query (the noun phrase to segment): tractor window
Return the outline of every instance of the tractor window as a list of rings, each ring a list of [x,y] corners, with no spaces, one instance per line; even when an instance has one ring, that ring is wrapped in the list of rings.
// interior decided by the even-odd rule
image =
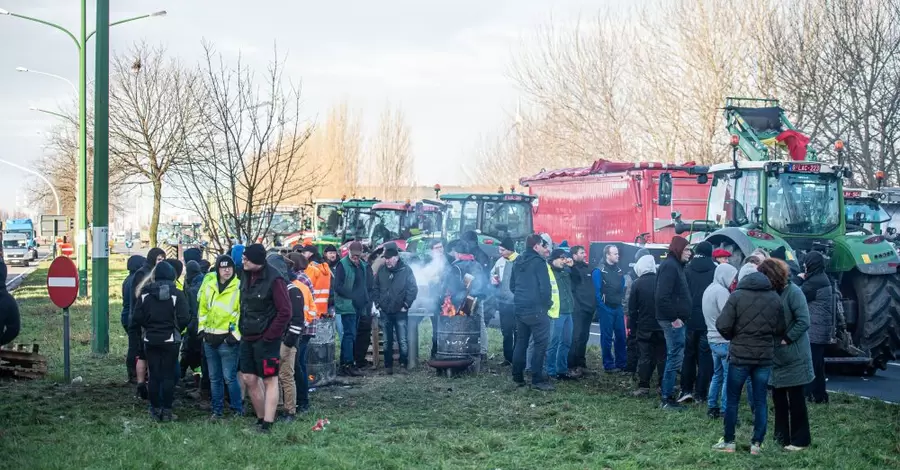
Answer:
[[[760,172],[745,171],[740,179],[736,179],[736,188],[734,200],[735,212],[735,222],[741,225],[760,222],[759,217],[760,198],[759,190]]]
[[[848,199],[845,201],[846,221],[850,224],[881,223],[890,221],[891,217],[877,201],[872,199]]]
[[[316,208],[317,227],[320,235],[328,237],[337,237],[341,226],[342,218],[337,206],[333,205],[321,205]]]
[[[532,229],[531,208],[529,204],[520,202],[484,202],[484,221],[482,233],[502,240],[503,238],[508,237],[515,239],[524,238],[530,234]]]
[[[378,246],[386,242],[400,238],[401,224],[401,218],[404,213],[402,211],[390,210],[379,210],[374,214],[371,234],[369,238],[371,246]]]
[[[840,199],[838,179],[832,174],[810,173],[784,173],[768,177],[768,201],[767,222],[776,231],[791,235],[821,235],[836,229],[840,223]]]
[[[734,219],[734,204],[735,180],[730,177],[730,174],[720,174],[715,175],[711,188],[708,207],[707,219],[715,221],[719,224],[730,224]]]
[[[474,231],[477,227],[477,202],[473,201],[454,201],[449,202],[447,210],[447,240],[455,240],[460,238],[461,234],[467,231]]]

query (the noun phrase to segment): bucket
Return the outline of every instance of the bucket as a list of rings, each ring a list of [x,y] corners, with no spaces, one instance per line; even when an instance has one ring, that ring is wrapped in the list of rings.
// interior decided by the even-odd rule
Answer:
[[[319,318],[316,323],[317,330],[315,336],[311,338],[307,347],[307,369],[309,377],[309,386],[314,387],[329,383],[336,378],[337,369],[335,353],[335,320],[333,317]]]

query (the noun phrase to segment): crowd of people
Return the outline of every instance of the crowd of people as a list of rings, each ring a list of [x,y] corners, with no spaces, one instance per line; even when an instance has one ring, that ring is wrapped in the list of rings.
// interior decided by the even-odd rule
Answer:
[[[523,253],[517,253],[513,239],[501,240],[498,260],[493,264],[469,233],[446,249],[442,240],[432,240],[426,262],[431,273],[417,281],[414,268],[402,259],[396,246],[388,243],[379,257],[366,257],[361,244],[353,241],[342,259],[334,247],[297,246],[293,251],[267,251],[262,245],[238,246],[209,265],[195,248],[184,251],[184,262],[166,259],[163,250],[151,249],[146,258],[134,256],[128,260],[129,277],[124,281],[122,323],[129,337],[128,370],[140,396],[149,401],[152,419],[171,421],[175,384],[191,370],[199,369],[198,393],[208,401],[212,420],[222,419],[227,404],[232,415],[244,415],[242,396],[249,395],[261,433],[271,430],[281,401],[281,420],[290,421],[309,409],[307,348],[321,318],[333,318],[340,340],[339,375],[358,376],[371,365],[366,359],[373,321],[379,321],[384,331],[384,372],[394,374],[394,341],[398,346],[400,372],[408,366],[407,314],[418,298],[420,285],[426,285],[434,295],[432,357],[437,353],[437,323],[440,315],[466,314],[478,318],[481,360],[487,360],[487,309],[498,312],[503,344],[503,360],[516,384],[525,387],[528,375],[533,388],[552,392],[554,380],[578,380],[590,373],[586,356],[592,322],[599,322],[602,366],[606,374],[623,373],[636,379],[635,397],[651,397],[653,371],[662,409],[679,411],[688,402],[706,403],[709,418],[724,418],[723,438],[713,448],[733,453],[739,401],[745,385],[753,417],[752,453],[759,453],[766,433],[769,389],[775,406],[775,439],[787,450],[801,450],[811,445],[806,402],[827,403],[823,356],[834,327],[834,286],[824,272],[824,257],[815,251],[806,255],[802,270],[785,262],[785,250],[753,252],[739,269],[729,263],[733,254],[701,241],[692,251],[686,238],[675,236],[660,264],[646,248],[637,251],[633,263],[621,264],[617,245],[605,246],[597,266],[590,266],[584,246],[554,246],[547,233],[527,236]]]

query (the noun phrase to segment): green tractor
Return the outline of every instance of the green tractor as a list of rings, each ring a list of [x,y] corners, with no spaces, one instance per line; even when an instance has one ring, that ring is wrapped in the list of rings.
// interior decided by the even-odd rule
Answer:
[[[312,211],[314,215],[302,234],[304,236],[296,242],[304,242],[311,238],[312,244],[318,247],[320,253],[326,245],[332,245],[337,246],[341,244],[341,238],[340,233],[342,226],[341,206],[344,201],[343,199],[320,199],[313,201]]]
[[[368,247],[369,242],[368,238],[370,234],[374,220],[372,208],[381,201],[377,199],[355,198],[342,202],[339,214],[341,219],[341,228],[339,232],[341,248],[341,256],[346,255],[349,243],[353,241],[359,241]]]
[[[797,270],[805,253],[815,250],[824,254],[828,263],[827,271],[839,288],[843,299],[835,307],[837,327],[828,354],[827,362],[870,374],[878,368],[884,369],[900,345],[900,282],[896,274],[900,258],[883,236],[849,228],[842,184],[851,172],[839,162],[836,166],[818,162],[815,151],[808,147],[808,139],[794,130],[776,99],[727,98],[725,116],[733,150],[731,162],[695,168],[695,172],[712,180],[708,201],[707,220],[676,225],[676,232],[702,233],[707,241],[732,253],[732,263],[739,266],[746,256],[759,248],[769,251],[785,246],[788,263]],[[840,155],[843,145],[839,141],[835,146]],[[787,151],[791,159],[782,158]],[[747,160],[738,160],[741,153]]]
[[[441,202],[446,204],[445,226],[444,237],[449,241],[460,240],[465,233],[474,231],[477,235],[479,247],[493,260],[499,259],[499,245],[502,238],[509,237],[516,243],[516,250],[520,252],[524,249],[524,243],[527,236],[533,233],[532,204],[537,196],[514,193],[499,192],[494,194],[459,193],[439,195]]]
[[[429,249],[427,241],[431,239],[440,237],[443,224],[443,204],[438,204],[418,202],[414,204],[407,202],[382,202],[374,205],[371,212],[374,219],[368,239],[374,253],[379,253],[385,243],[393,242],[400,250],[415,254],[425,254]]]

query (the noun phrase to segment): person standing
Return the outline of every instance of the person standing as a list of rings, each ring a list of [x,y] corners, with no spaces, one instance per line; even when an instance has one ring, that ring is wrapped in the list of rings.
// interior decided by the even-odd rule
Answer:
[[[805,272],[797,276],[801,282],[800,287],[808,304],[810,319],[809,337],[811,345],[811,353],[815,377],[813,381],[807,385],[805,392],[808,400],[817,404],[828,403],[829,399],[826,389],[825,360],[825,352],[828,345],[833,341],[835,329],[833,287],[825,271],[825,260],[822,254],[814,250],[806,254],[804,261]]]
[[[534,336],[534,349],[532,353],[532,386],[542,391],[551,391],[555,388],[549,383],[544,372],[544,361],[549,340],[550,318],[547,313],[552,306],[552,294],[549,274],[543,254],[547,248],[546,242],[537,233],[527,236],[525,253],[514,264],[509,286],[513,294],[516,313],[517,328],[512,375],[513,381],[520,386],[524,386],[525,357],[530,339]]]
[[[142,339],[140,328],[131,327],[129,330],[129,336],[128,341],[129,347],[128,356],[135,365],[136,383],[136,392],[139,397],[146,400],[148,395],[146,379],[147,375],[147,364],[144,352],[144,343]],[[165,259],[165,252],[159,248],[151,248],[148,252],[143,266],[134,273],[132,280],[132,292],[131,317],[133,318],[137,298],[141,295],[137,286],[145,284],[144,280],[148,278],[150,274],[157,264]],[[173,363],[177,363],[177,356],[176,359]],[[129,324],[134,325],[133,321]]]
[[[717,329],[724,339],[729,340],[729,362],[727,378],[727,406],[724,423],[724,437],[712,448],[717,451],[735,452],[735,430],[741,393],[745,382],[749,376],[755,402],[753,406],[754,418],[750,453],[755,456],[760,454],[767,427],[767,388],[772,369],[775,352],[775,344],[781,340],[785,332],[785,318],[781,299],[767,276],[759,272],[752,272],[740,278],[737,289],[729,298],[716,322]],[[749,272],[753,265],[745,265]]]
[[[587,254],[583,246],[575,246],[571,249],[573,264],[571,270],[571,276],[573,295],[575,302],[575,311],[573,315],[573,344],[569,354],[568,362],[570,369],[568,375],[573,378],[582,378],[586,365],[586,350],[590,335],[591,325],[597,309],[597,303],[593,281],[593,271],[587,263]]]
[[[773,399],[775,411],[774,440],[787,451],[799,451],[809,447],[811,440],[804,387],[814,379],[814,374],[808,332],[810,323],[808,306],[800,288],[790,282],[791,270],[785,262],[775,258],[764,261],[759,267],[759,271],[767,276],[775,289],[781,295],[785,317],[786,330],[784,336],[775,346],[774,367],[768,383],[773,389]]]
[[[631,394],[636,397],[644,397],[650,395],[650,380],[655,367],[661,385],[665,368],[666,356],[666,348],[665,339],[662,329],[656,319],[656,307],[655,302],[657,283],[657,279],[655,258],[648,254],[639,258],[634,267],[637,278],[632,284],[629,293],[628,302],[629,320],[630,328],[638,343],[639,356],[638,363],[638,388]]]
[[[198,333],[201,339],[210,383],[212,421],[223,417],[225,391],[228,391],[230,407],[235,416],[243,416],[242,392],[237,374],[241,335],[239,326],[240,318],[240,283],[235,275],[234,262],[229,255],[221,255],[216,259],[214,272],[205,275],[198,295]]]
[[[687,324],[684,359],[682,374],[682,390],[678,402],[683,403],[693,401],[706,402],[713,369],[712,356],[707,337],[707,328],[703,310],[703,295],[706,289],[713,283],[714,273],[717,266],[712,257],[713,249],[709,242],[704,241],[697,244],[694,256],[686,266],[684,270],[692,301],[692,309],[690,318]]]
[[[624,371],[634,377],[637,372],[640,353],[636,334],[638,332],[629,325],[637,325],[630,321],[629,301],[630,293],[633,283],[639,276],[635,272],[634,266],[641,257],[650,254],[649,250],[645,248],[641,248],[635,253],[634,260],[628,273],[625,277],[625,295],[623,299],[623,313],[626,324],[626,363]]]
[[[297,391],[296,406],[298,412],[305,413],[309,411],[309,379],[307,358],[308,354],[308,347],[311,340],[318,332],[318,320],[328,314],[329,308],[326,303],[324,312],[319,310],[320,304],[315,297],[313,281],[308,277],[307,272],[310,263],[304,256],[297,252],[288,254],[288,259],[291,263],[293,279],[292,283],[303,293],[305,300],[307,291],[312,297],[312,307],[305,309],[305,320],[304,333],[300,338],[297,345],[294,366],[294,373],[295,387]],[[332,276],[330,268],[328,276]]]
[[[0,345],[5,345],[10,343],[17,337],[20,332],[21,326],[21,320],[19,310],[15,299],[6,288],[6,280],[8,271],[7,266],[0,257],[0,281],[3,281],[0,285]]]
[[[514,301],[512,292],[509,287],[512,267],[518,255],[515,251],[515,245],[513,240],[507,237],[501,242],[499,250],[500,257],[495,264],[491,272],[491,282],[497,289],[496,299],[498,304],[500,327],[503,338],[503,349],[504,361],[501,365],[511,365],[512,363],[515,340],[515,332],[516,326]]]
[[[295,372],[297,351],[301,338],[306,335],[305,329],[310,308],[315,309],[312,293],[306,285],[293,283],[294,277],[288,265],[288,260],[280,254],[274,253],[267,256],[266,261],[268,265],[274,267],[286,282],[287,294],[291,303],[291,318],[287,328],[282,336],[280,348],[280,364],[278,376],[278,383],[283,394],[282,398],[284,413],[280,419],[285,422],[292,422],[296,420],[297,402],[297,392]]]
[[[334,287],[335,297],[335,313],[340,316],[343,331],[340,347],[340,374],[346,376],[361,376],[354,363],[354,352],[359,318],[364,315],[369,303],[368,285],[370,274],[368,264],[361,260],[362,252],[362,244],[356,241],[350,243],[348,255],[340,260],[335,269]]]
[[[717,419],[727,411],[727,385],[726,380],[728,368],[728,348],[729,342],[723,338],[716,328],[716,321],[720,315],[731,293],[730,288],[737,275],[737,269],[728,263],[717,265],[715,270],[713,283],[702,293],[702,306],[705,322],[707,326],[707,339],[711,352],[713,364],[713,373],[708,391],[707,408],[707,416],[712,419]],[[720,394],[722,398],[720,408]]]
[[[684,266],[690,258],[691,252],[687,247],[689,242],[683,237],[675,236],[670,243],[666,258],[658,267],[656,297],[656,318],[665,336],[667,352],[666,363],[662,384],[662,401],[661,405],[662,409],[678,410],[683,409],[674,398],[676,376],[683,364],[685,341],[685,323],[690,318],[693,302],[684,272]]]
[[[278,387],[282,337],[292,317],[292,304],[287,291],[287,283],[282,274],[266,262],[266,251],[262,244],[254,244],[246,247],[243,254],[243,269],[240,285],[241,312],[238,325],[242,336],[240,347],[239,366],[242,380],[251,397],[252,404],[257,416],[257,430],[263,433],[269,433],[274,423],[279,398]]]
[[[151,418],[165,423],[174,419],[172,413],[177,371],[173,366],[177,360],[182,334],[190,321],[190,314],[185,294],[174,286],[175,270],[167,263],[158,263],[146,278],[140,283],[131,324],[140,331],[149,372],[149,388],[150,412]]]
[[[569,259],[565,250],[557,249],[551,253],[549,260],[552,274],[557,285],[559,304],[559,316],[551,320],[551,330],[550,343],[547,353],[546,366],[548,375],[552,378],[563,379],[569,379],[568,372],[568,354],[571,347],[573,325],[572,324],[572,316],[574,309],[574,302],[571,278],[569,270]]]
[[[132,309],[132,305],[135,299],[134,286],[134,278],[136,273],[145,264],[146,260],[143,256],[137,255],[132,255],[127,261],[126,267],[129,273],[122,284],[122,302],[121,323],[124,329],[129,342],[128,351],[126,355],[126,365],[129,383],[136,384],[137,382],[136,364],[137,358],[133,355],[137,352],[136,345],[131,344],[133,339],[129,332],[129,326],[131,322]]]
[[[384,263],[375,275],[375,279],[372,298],[375,306],[381,313],[380,317],[384,330],[384,365],[387,375],[393,374],[393,351],[394,337],[396,336],[399,347],[399,359],[401,371],[408,367],[408,311],[418,295],[418,288],[413,271],[400,258],[396,246],[389,246],[383,251]]]
[[[602,264],[593,271],[593,281],[596,293],[601,336],[602,361],[605,372],[610,373],[624,370],[627,361],[626,354],[626,337],[623,304],[625,288],[625,272],[618,266],[619,258],[618,248],[612,245],[606,245],[603,250],[604,258]]]
[[[199,292],[204,279],[204,274],[201,270],[198,262],[191,260],[186,263],[185,268],[186,273],[184,287],[184,291],[188,301],[191,319],[187,329],[186,339],[182,342],[180,365],[182,378],[188,369],[192,370],[195,385],[200,388],[200,383],[205,367],[202,360],[202,343],[198,334],[198,306]],[[197,375],[195,370],[201,367],[201,375]]]
[[[471,315],[478,318],[478,322],[480,329],[479,339],[480,353],[482,364],[487,360],[488,344],[487,328],[484,319],[484,308],[483,304],[485,299],[487,281],[485,278],[486,272],[476,258],[473,252],[480,249],[472,243],[467,241],[458,241],[453,251],[456,259],[445,272],[444,280],[441,292],[450,292],[453,304],[457,306],[462,304],[468,296],[476,299],[474,309]],[[471,276],[471,280],[467,286],[465,279],[466,275]]]

